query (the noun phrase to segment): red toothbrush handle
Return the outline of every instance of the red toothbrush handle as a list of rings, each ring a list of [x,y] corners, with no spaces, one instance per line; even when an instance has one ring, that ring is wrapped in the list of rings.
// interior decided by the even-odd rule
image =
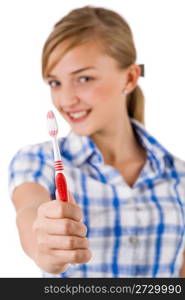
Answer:
[[[67,183],[66,180],[65,175],[64,177],[63,173],[57,173],[56,176],[56,185],[58,193],[60,200],[64,201],[68,201]]]

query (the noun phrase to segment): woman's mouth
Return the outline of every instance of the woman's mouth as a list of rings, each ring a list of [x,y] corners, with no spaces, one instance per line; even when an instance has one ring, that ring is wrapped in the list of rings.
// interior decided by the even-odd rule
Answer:
[[[77,122],[81,122],[85,120],[85,118],[86,120],[91,111],[91,109],[88,110],[84,110],[77,112],[71,113],[73,112],[69,113],[69,111],[67,114],[70,120],[71,121],[76,123]]]

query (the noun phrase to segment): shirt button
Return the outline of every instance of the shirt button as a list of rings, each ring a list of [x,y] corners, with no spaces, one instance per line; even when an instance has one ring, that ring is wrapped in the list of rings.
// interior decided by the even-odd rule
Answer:
[[[141,211],[143,209],[141,207],[137,206],[136,209],[137,211]]]
[[[134,245],[138,244],[139,240],[140,239],[136,236],[133,236],[129,237],[129,242]]]

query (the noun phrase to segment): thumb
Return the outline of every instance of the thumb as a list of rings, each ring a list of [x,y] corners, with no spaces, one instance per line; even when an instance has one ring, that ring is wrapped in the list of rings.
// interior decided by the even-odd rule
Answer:
[[[68,202],[75,204],[76,204],[76,202],[73,196],[69,190],[68,191]],[[61,201],[59,197],[58,191],[56,188],[55,195],[57,200]]]

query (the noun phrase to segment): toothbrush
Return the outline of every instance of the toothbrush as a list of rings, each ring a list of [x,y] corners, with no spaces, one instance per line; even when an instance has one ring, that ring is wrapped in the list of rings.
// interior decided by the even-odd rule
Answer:
[[[64,201],[68,201],[67,184],[66,179],[62,171],[64,170],[62,162],[60,153],[57,139],[58,127],[56,119],[54,113],[51,111],[50,110],[47,114],[47,122],[49,133],[52,139],[54,154],[54,160],[55,176],[55,180],[56,186],[60,200]]]

